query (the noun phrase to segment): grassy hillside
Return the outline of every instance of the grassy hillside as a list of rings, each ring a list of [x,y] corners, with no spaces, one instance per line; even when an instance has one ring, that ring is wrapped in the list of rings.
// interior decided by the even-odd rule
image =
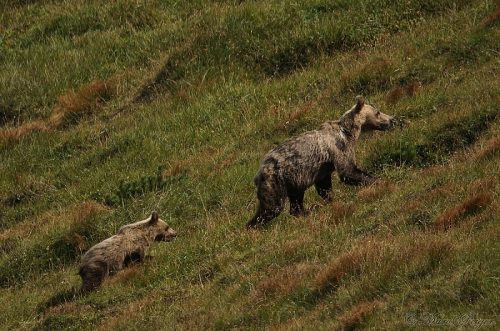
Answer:
[[[500,132],[499,110],[500,96],[500,6],[492,0],[299,1],[156,1],[152,0],[84,1],[39,1],[3,0],[0,9],[0,329],[293,329],[419,329],[423,327],[497,329],[500,310],[499,258]],[[363,93],[371,104],[406,123],[392,132],[362,135],[356,152],[359,164],[385,180],[369,187],[348,187],[334,178],[334,202],[324,206],[313,190],[306,192],[306,204],[314,210],[307,217],[295,218],[284,213],[263,230],[248,231],[243,226],[254,215],[256,200],[253,178],[263,154],[285,138],[319,127],[323,121],[335,119],[354,104],[354,96]],[[155,209],[180,235],[174,243],[155,243],[146,262],[127,269],[108,280],[100,290],[83,297],[73,294],[80,284],[77,268],[80,256],[92,245],[112,235],[122,225],[145,218]]]

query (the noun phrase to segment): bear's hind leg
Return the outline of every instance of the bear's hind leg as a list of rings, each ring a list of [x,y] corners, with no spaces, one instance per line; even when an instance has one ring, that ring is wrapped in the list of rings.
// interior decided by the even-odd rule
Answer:
[[[326,203],[331,202],[332,198],[332,179],[330,174],[329,174],[322,179],[317,181],[315,184],[315,188],[317,192],[320,196]]]
[[[82,283],[81,292],[86,293],[94,290],[100,286],[104,280],[104,279],[109,273],[107,265],[104,263],[99,263],[97,266],[91,267],[85,266],[81,268],[79,273],[82,279]]]
[[[288,195],[290,203],[290,215],[294,216],[298,216],[306,214],[305,213],[305,211],[303,203],[304,199],[304,191],[294,190],[290,192],[289,191]]]
[[[257,195],[259,201],[257,211],[255,215],[247,224],[247,228],[252,228],[264,225],[276,217],[282,212],[286,195],[286,191],[279,179],[274,175],[265,175],[261,173],[260,176],[256,177]]]

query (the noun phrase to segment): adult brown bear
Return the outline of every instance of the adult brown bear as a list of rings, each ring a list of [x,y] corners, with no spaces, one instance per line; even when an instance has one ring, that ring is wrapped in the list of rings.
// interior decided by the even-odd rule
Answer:
[[[381,112],[372,106],[367,104],[362,96],[357,96],[356,105],[342,115],[338,121],[330,121],[323,123],[319,129],[307,132],[285,141],[266,154],[254,179],[257,190],[257,195],[259,202],[255,216],[247,223],[247,227],[255,227],[267,223],[282,212],[286,198],[290,200],[290,214],[299,215],[305,212],[303,204],[304,193],[307,188],[314,185],[318,194],[326,201],[331,201],[332,175],[333,170],[337,172],[342,182],[352,185],[371,184],[376,178],[356,167],[354,146],[361,132],[376,130],[387,130],[394,126],[394,118]]]

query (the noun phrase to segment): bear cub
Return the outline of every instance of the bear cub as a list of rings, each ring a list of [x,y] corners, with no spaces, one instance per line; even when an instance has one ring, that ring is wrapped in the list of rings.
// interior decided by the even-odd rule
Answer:
[[[100,286],[104,279],[122,269],[132,262],[139,262],[144,259],[146,251],[153,241],[170,241],[176,237],[176,232],[169,225],[159,218],[157,213],[153,212],[150,218],[121,227],[117,233],[111,237],[93,246],[83,255],[80,265],[79,274],[82,279],[82,283],[81,292],[85,293],[93,290]]]
[[[295,215],[305,214],[303,203],[304,193],[307,188],[314,185],[317,192],[325,202],[331,201],[332,182],[331,173],[336,171],[341,181],[349,185],[370,184],[375,181],[374,177],[358,168],[356,164],[354,146],[361,132],[376,130],[388,130],[394,126],[395,122],[393,117],[383,113],[372,106],[367,104],[362,96],[357,96],[356,105],[342,115],[338,121],[329,121],[322,124],[319,129],[307,132],[283,142],[266,154],[254,179],[257,190],[257,195],[259,202],[255,216],[246,225],[250,228],[263,225],[279,215],[282,211],[287,197],[290,203],[290,214]]]

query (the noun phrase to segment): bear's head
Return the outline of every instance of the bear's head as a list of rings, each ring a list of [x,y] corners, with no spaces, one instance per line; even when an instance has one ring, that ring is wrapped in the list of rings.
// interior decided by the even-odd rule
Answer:
[[[124,234],[136,232],[138,231],[147,233],[156,241],[170,241],[174,239],[177,235],[176,231],[169,227],[167,223],[161,219],[159,217],[157,212],[153,212],[151,217],[141,221],[123,226],[119,229],[118,234]]]
[[[155,241],[170,241],[174,239],[177,235],[176,231],[174,229],[170,228],[168,224],[158,217],[157,212],[153,212],[147,224],[151,227],[155,236]]]
[[[394,117],[383,113],[374,107],[368,104],[366,104],[363,96],[356,96],[356,105],[344,114],[340,119],[341,124],[347,129],[350,130],[366,132],[366,131],[379,130],[385,131],[394,127],[395,121]],[[353,132],[354,136],[358,134],[358,132]]]

